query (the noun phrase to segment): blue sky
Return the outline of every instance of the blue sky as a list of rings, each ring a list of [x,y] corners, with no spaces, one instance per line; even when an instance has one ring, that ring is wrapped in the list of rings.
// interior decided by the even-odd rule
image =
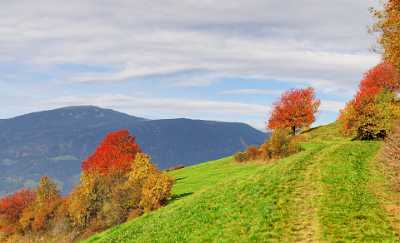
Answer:
[[[134,115],[153,119],[183,117],[216,120],[245,122],[263,130],[272,104],[285,89],[313,86],[322,102],[316,125],[334,121],[339,110],[355,91],[358,83],[365,71],[379,62],[379,55],[369,51],[376,46],[375,37],[367,33],[367,27],[373,22],[367,8],[378,5],[378,1],[360,0],[338,0],[332,1],[310,0],[288,0],[284,2],[273,0],[233,0],[205,1],[185,0],[141,1],[129,0],[99,1],[79,0],[64,1],[50,0],[26,1],[15,0],[0,3],[0,105],[0,118],[7,118],[34,111],[73,105],[93,105],[114,109]]]

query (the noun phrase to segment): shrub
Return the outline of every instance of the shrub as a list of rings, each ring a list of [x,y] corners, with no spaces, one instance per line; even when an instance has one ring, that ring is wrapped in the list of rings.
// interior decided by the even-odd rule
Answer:
[[[267,140],[265,143],[260,146],[260,157],[264,160],[266,161],[271,159],[273,158],[272,156],[272,152],[271,145]]]
[[[23,189],[13,194],[0,199],[0,232],[7,234],[11,234],[21,229],[19,222],[23,211],[27,208],[35,201],[36,195],[34,191],[26,189]]]
[[[395,94],[392,92],[381,92],[369,99],[365,99],[361,104],[357,105],[353,102],[349,103],[339,117],[339,121],[342,123],[343,129],[343,133],[346,135],[351,135],[355,136],[359,139],[364,140],[381,139],[385,138],[392,128],[393,122],[396,119],[400,117],[399,106],[395,98]]]
[[[289,134],[288,130],[284,129],[277,129],[275,130],[274,130],[271,137],[268,142],[272,154],[272,158],[280,158],[286,156],[288,152],[288,145],[290,140],[289,138]]]
[[[129,175],[128,184],[131,188],[134,188],[137,194],[141,194],[132,198],[130,202],[133,202],[133,209],[137,208],[136,204],[138,200],[138,197],[140,197],[139,208],[145,211],[150,211],[156,209],[165,204],[170,195],[174,179],[167,175],[162,173],[151,163],[151,158],[147,154],[139,153],[136,158],[133,164],[132,170]]]
[[[237,152],[234,156],[235,161],[240,162],[240,163],[245,162],[249,160],[249,156],[248,156],[247,152]]]
[[[246,152],[248,155],[249,160],[255,160],[259,158],[260,153],[259,149],[255,146],[249,146],[246,151]]]
[[[234,156],[235,161],[240,162],[245,162],[259,159],[261,156],[261,151],[255,146],[251,146],[247,147],[246,151],[236,153]]]
[[[142,192],[142,197],[140,203],[141,208],[146,212],[154,210],[159,208],[166,203],[171,194],[171,191],[174,180],[167,175],[158,173],[149,177],[143,187]]]
[[[290,136],[289,130],[285,129],[277,129],[273,131],[272,135],[269,140],[268,140],[258,148],[254,146],[249,146],[245,152],[239,152],[235,154],[234,159],[238,162],[242,163],[247,161],[261,159],[265,161],[282,158],[301,151],[300,140],[302,139],[298,136]]]

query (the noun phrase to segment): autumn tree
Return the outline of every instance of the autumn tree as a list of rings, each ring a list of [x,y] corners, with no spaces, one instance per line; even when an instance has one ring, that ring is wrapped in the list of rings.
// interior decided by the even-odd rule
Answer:
[[[151,161],[149,156],[141,152],[133,137],[125,130],[109,133],[95,151],[88,159],[84,161],[82,167],[83,171],[79,183],[69,196],[67,200],[67,210],[73,226],[79,229],[89,232],[95,232],[126,221],[130,215],[140,215],[144,212],[156,209],[164,205],[170,194],[172,186],[174,180],[165,174],[159,171]]]
[[[106,175],[110,173],[126,172],[130,169],[131,163],[135,158],[136,154],[140,151],[139,146],[135,143],[135,138],[130,135],[128,130],[122,130],[118,131],[109,133],[106,137],[97,148],[95,152],[86,160],[82,164],[82,168],[83,172],[96,171],[103,175]]]
[[[360,83],[358,94],[357,93],[358,98],[362,98],[368,96],[374,95],[382,91],[395,92],[400,89],[400,77],[399,73],[396,69],[391,63],[387,62],[383,62],[370,69],[364,76],[364,77]]]
[[[103,206],[104,202],[110,197],[112,186],[117,186],[110,183],[109,177],[103,176],[95,171],[83,173],[80,179],[80,183],[78,184],[67,198],[68,212],[73,227],[79,229],[84,229],[88,227],[94,218],[96,218],[98,214]]]
[[[37,232],[47,230],[50,226],[55,217],[57,208],[61,203],[61,197],[60,192],[57,185],[50,177],[45,176],[40,178],[39,184],[36,190],[36,198],[34,202],[28,207],[23,211],[20,221],[20,223],[24,231],[30,231]]]
[[[355,135],[360,139],[380,139],[385,138],[392,126],[393,121],[400,115],[399,111],[399,107],[395,93],[400,89],[399,75],[395,68],[390,64],[385,62],[376,66],[366,73],[362,81],[360,82],[359,89],[353,100],[347,103],[346,107],[341,112],[339,119],[343,126],[343,131],[345,135]]]
[[[125,130],[109,133],[95,151],[82,165],[82,173],[78,184],[66,198],[62,197],[56,183],[50,177],[41,177],[38,187],[34,190],[23,190],[0,200],[0,242],[5,237],[17,237],[25,235],[36,236],[43,234],[71,234],[71,239],[77,236],[84,237],[117,224],[123,223],[129,218],[137,217],[145,212],[155,210],[166,204],[170,196],[174,179],[161,171],[152,163],[150,156],[141,152],[133,137]]]
[[[320,101],[315,98],[315,93],[313,88],[308,88],[304,89],[295,89],[287,91],[283,93],[279,101],[274,104],[272,113],[269,119],[268,124],[268,128],[273,129],[289,129],[292,131],[292,135],[295,135],[297,130],[310,125],[315,121],[315,115],[320,105]]]
[[[135,208],[139,207],[141,209],[146,212],[152,210],[157,209],[166,203],[167,199],[170,197],[172,186],[174,182],[174,179],[158,170],[154,164],[152,164],[150,156],[143,153],[139,153],[132,165],[132,169],[128,176],[127,185],[135,190],[138,194],[131,198],[132,207]]]
[[[387,0],[384,6],[383,10],[374,10],[373,13],[377,19],[377,23],[373,27],[372,29],[380,34],[379,38],[379,42],[384,50],[384,59],[388,62],[392,63],[396,67],[399,72],[400,70],[400,0]]]
[[[4,197],[0,200],[0,232],[9,234],[14,233],[21,228],[19,221],[23,211],[33,203],[36,197],[36,195],[34,191],[26,189],[21,190],[11,195]]]

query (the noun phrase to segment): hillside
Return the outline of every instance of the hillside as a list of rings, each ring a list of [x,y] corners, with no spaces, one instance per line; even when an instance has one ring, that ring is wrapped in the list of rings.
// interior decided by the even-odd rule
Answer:
[[[268,164],[254,163],[245,165],[235,164],[231,158],[209,162],[172,172],[178,181],[173,190],[174,198],[166,207],[94,236],[85,242],[262,242],[267,239],[274,242],[318,242],[323,241],[334,242],[393,242],[398,241],[399,224],[400,220],[399,205],[395,200],[400,194],[393,191],[390,186],[389,173],[383,163],[375,158],[380,146],[380,142],[370,142],[352,141],[339,137],[334,124],[309,131],[304,134],[306,141],[303,145],[306,150],[293,156]]]
[[[200,162],[228,156],[250,144],[261,144],[265,139],[267,135],[245,124],[184,119],[150,120],[132,116],[112,110],[89,106],[81,106],[79,107],[69,107],[53,110],[33,113],[0,121],[0,168],[2,172],[0,176],[0,195],[13,191],[24,186],[29,187],[34,185],[40,176],[47,175],[52,177],[58,181],[64,193],[69,191],[79,177],[81,163],[95,148],[108,132],[121,129],[128,129],[136,138],[138,143],[144,151],[152,156],[154,162],[161,168],[165,168],[179,164],[192,165]]]

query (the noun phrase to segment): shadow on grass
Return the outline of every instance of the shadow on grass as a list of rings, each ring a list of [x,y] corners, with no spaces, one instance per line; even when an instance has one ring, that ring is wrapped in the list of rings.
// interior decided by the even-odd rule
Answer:
[[[189,196],[193,194],[193,192],[187,192],[189,193],[184,193],[176,195],[172,195],[172,196],[168,203],[169,204],[179,200],[185,197]]]

